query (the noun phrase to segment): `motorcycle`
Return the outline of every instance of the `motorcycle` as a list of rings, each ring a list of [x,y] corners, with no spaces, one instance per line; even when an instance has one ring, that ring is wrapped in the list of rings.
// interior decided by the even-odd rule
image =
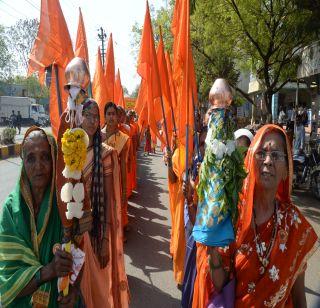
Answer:
[[[320,201],[320,156],[315,145],[310,144],[310,151],[309,155],[304,152],[298,153],[300,154],[293,155],[293,188],[305,188],[311,191],[314,196]]]

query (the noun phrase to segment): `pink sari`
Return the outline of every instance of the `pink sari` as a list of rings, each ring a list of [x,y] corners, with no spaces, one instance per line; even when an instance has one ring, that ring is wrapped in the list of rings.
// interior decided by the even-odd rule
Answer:
[[[84,249],[86,256],[81,284],[81,291],[84,298],[86,307],[90,308],[103,307],[109,307],[122,308],[129,307],[129,294],[127,278],[125,271],[122,234],[121,217],[121,208],[119,168],[117,153],[114,149],[102,143],[102,156],[104,177],[113,176],[113,206],[108,209],[109,217],[108,225],[109,253],[110,258],[107,266],[103,269],[100,268],[100,264],[91,245],[90,235],[85,232],[84,239]],[[84,179],[86,190],[90,194],[91,187],[93,160],[93,150],[91,149],[87,155],[87,161],[84,170]]]

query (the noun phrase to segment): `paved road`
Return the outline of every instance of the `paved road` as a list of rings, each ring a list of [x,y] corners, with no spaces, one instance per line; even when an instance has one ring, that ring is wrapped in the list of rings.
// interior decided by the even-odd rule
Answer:
[[[168,194],[166,180],[166,170],[159,154],[145,157],[140,155],[138,161],[139,166],[138,173],[138,189],[131,199],[129,209],[129,218],[131,229],[127,236],[128,241],[125,245],[125,260],[131,294],[131,307],[136,308],[146,307],[159,308],[171,308],[179,307],[180,293],[176,287],[173,279],[171,259],[169,253],[170,223],[168,203]],[[308,307],[320,307],[320,248],[309,261],[306,277],[306,290]],[[18,177],[20,161],[17,157],[0,162],[0,205],[4,200],[7,194],[12,190]],[[302,191],[293,193],[293,199],[307,217],[320,237],[320,203],[307,193]]]

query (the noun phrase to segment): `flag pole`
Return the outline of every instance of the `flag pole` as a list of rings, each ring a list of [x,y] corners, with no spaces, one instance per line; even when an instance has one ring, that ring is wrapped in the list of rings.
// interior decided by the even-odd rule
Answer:
[[[52,64],[55,72],[55,80],[57,95],[58,100],[58,104],[59,116],[61,116],[63,111],[62,109],[62,105],[60,89],[59,84],[58,67],[56,64]]]
[[[197,154],[199,160],[200,158],[200,154],[199,143],[198,136],[196,117],[196,108],[194,100],[193,91],[192,92],[192,103],[193,107],[194,123],[194,132],[195,136],[194,137],[195,143],[195,147]]]
[[[163,116],[163,121],[165,133],[167,145],[167,150],[170,151],[171,151],[169,143],[169,139],[167,125],[165,114],[164,104],[163,101],[162,96],[160,97],[161,101],[161,104]]]
[[[189,148],[189,39],[190,41],[189,32],[190,32],[189,27],[189,17],[190,19],[189,12],[189,1],[187,1],[187,28],[187,48],[188,48],[185,65],[186,65],[186,79],[187,87],[187,93],[186,120],[186,148],[185,167],[185,181],[188,181],[189,170],[189,163],[188,159],[189,155],[188,156]]]

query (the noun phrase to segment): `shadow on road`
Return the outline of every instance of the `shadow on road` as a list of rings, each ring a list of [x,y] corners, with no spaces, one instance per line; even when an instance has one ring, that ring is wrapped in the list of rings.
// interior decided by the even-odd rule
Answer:
[[[132,276],[128,276],[129,288],[130,286],[131,300],[130,307],[139,308],[137,307],[142,307],[163,308],[163,307],[170,308],[176,308],[180,306],[180,301],[174,298],[155,287],[137,278]],[[142,289],[144,296],[140,298],[136,297],[135,294],[141,294]]]
[[[315,198],[310,192],[301,190],[294,190],[292,196],[292,200],[300,209],[305,216],[311,220],[316,223],[319,223],[320,219],[320,201]]]
[[[170,230],[168,218],[168,209],[165,200],[166,200],[168,191],[164,188],[166,179],[165,176],[166,169],[162,168],[159,158],[155,160],[151,157],[158,155],[145,156],[140,152],[138,152],[138,189],[129,200],[129,209],[128,207],[130,231],[126,235],[128,241],[125,245],[125,253],[130,259],[130,264],[134,269],[133,277],[128,275],[130,291],[132,298],[132,302],[130,307],[161,307],[179,307],[180,301],[173,297],[170,293],[163,292],[169,287],[166,281],[158,282],[161,277],[172,270],[172,260],[169,253],[170,235]]]

